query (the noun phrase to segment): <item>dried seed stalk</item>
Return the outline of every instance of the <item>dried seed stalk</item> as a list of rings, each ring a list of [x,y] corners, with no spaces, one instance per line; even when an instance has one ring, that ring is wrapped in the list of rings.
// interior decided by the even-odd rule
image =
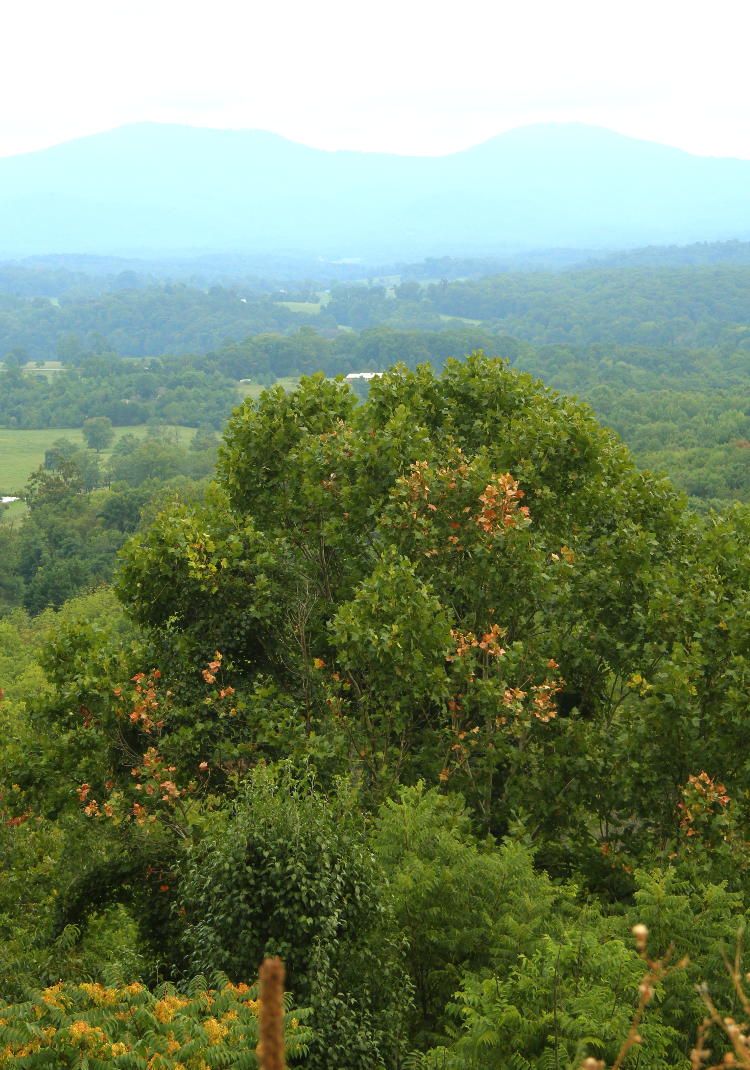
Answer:
[[[282,960],[277,957],[264,959],[259,971],[260,983],[260,1038],[257,1052],[262,1070],[285,1070],[283,1026],[284,1005],[283,1001],[285,972]]]

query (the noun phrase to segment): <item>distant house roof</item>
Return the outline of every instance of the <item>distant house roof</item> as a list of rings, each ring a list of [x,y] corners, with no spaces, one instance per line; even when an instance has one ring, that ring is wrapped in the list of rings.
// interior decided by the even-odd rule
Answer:
[[[370,380],[377,377],[379,377],[383,374],[380,372],[359,372],[355,373],[350,373],[345,376],[345,381],[364,380]]]

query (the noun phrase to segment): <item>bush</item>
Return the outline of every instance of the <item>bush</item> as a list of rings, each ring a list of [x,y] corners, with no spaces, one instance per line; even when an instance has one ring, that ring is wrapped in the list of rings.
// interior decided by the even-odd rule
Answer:
[[[300,1000],[312,1007],[312,1023],[316,1034],[306,1066],[311,1070],[373,1070],[391,1060],[391,1051],[402,1044],[399,1027],[409,992],[399,973],[397,942],[384,904],[381,875],[367,844],[364,825],[354,807],[351,792],[343,788],[330,800],[318,793],[310,776],[294,777],[288,767],[255,769],[231,814],[190,851],[181,876],[179,910],[185,924],[184,945],[186,960],[193,971],[222,970],[235,979],[248,976],[265,956],[280,955],[287,967],[288,986]]]
[[[138,982],[112,988],[97,984],[56,984],[32,995],[26,1002],[0,1007],[0,1066],[81,1070],[145,1070],[146,1066],[166,1070],[248,1070],[259,1065],[257,1057],[259,1002],[257,986],[235,985],[220,977],[212,989],[199,977],[181,991],[167,984],[152,993]],[[294,1064],[305,1054],[312,1032],[302,1024],[307,1012],[288,1008],[284,1020],[287,1058]]]

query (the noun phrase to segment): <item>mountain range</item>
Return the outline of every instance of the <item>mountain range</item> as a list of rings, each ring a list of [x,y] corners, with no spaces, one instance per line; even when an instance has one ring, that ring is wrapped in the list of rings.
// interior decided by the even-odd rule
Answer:
[[[472,148],[435,158],[313,149],[268,132],[210,129],[140,122],[30,153],[0,159],[0,258],[67,252],[107,255],[192,255],[214,251],[262,254],[284,251],[333,259],[395,259],[451,254],[494,256],[526,249],[562,246],[611,249],[650,244],[750,238],[750,160],[702,157],[583,124],[538,124],[511,130]]]

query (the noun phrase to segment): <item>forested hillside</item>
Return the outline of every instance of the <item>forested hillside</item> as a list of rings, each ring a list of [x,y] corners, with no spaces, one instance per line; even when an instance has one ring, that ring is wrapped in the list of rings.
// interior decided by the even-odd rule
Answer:
[[[180,283],[121,288],[89,297],[70,293],[58,299],[24,296],[23,284],[0,298],[0,354],[22,347],[31,361],[60,358],[73,363],[83,350],[105,347],[131,357],[204,352],[258,333],[293,333],[306,324],[331,335],[340,327],[359,329],[376,326],[440,331],[452,317],[479,322],[498,335],[509,335],[535,343],[747,347],[750,334],[750,266],[723,263],[692,267],[659,267],[589,268],[558,272],[507,272],[452,281],[391,277],[391,282],[327,287],[319,281],[289,283],[283,290],[259,292],[248,285],[198,287]],[[429,269],[439,271],[442,264],[437,260]]]
[[[3,11],[0,135],[0,1070],[750,1070],[750,113],[747,102],[747,16],[743,5],[540,3],[439,9],[417,4],[181,4],[11,3]]]
[[[613,1065],[637,1014],[638,1035],[618,1066],[687,1070],[706,1006],[695,984],[705,982],[721,1013],[731,1014],[735,995],[720,950],[732,948],[748,907],[747,606],[750,595],[750,517],[744,507],[702,520],[663,479],[639,470],[626,448],[585,409],[504,363],[476,355],[441,370],[397,368],[374,381],[363,403],[344,385],[315,374],[289,393],[276,386],[235,411],[224,432],[215,485],[153,505],[123,549],[116,592],[91,593],[33,618],[18,608],[1,617],[3,849],[9,865],[0,888],[3,992],[18,1004],[4,1011],[0,1034],[7,1065],[43,1066],[82,1054],[125,1068],[156,1057],[173,1069],[200,1050],[208,1066],[256,1064],[236,1061],[255,1028],[236,1002],[265,952],[284,956],[295,1009],[288,1018],[289,1063],[314,1070],[485,1068]],[[72,517],[80,494],[60,486],[40,477],[37,511],[66,500]],[[208,982],[216,1011],[203,1020],[193,1007]],[[733,1039],[716,1028],[709,1043],[719,1062]],[[151,996],[147,987],[167,979],[178,985]]]
[[[121,290],[92,297],[69,296],[56,300],[5,295],[0,297],[0,354],[20,347],[27,351],[29,360],[48,360],[58,358],[74,363],[81,353],[92,348],[108,348],[130,357],[156,356],[204,351],[219,345],[228,338],[240,338],[247,334],[298,327],[308,319],[269,299],[268,295],[259,296],[246,287],[241,294],[215,286],[210,292],[181,284]]]
[[[399,361],[413,368],[425,360],[440,368],[447,358],[481,348],[590,403],[601,418],[624,438],[645,466],[666,470],[701,510],[750,499],[745,443],[750,440],[747,355],[750,350],[750,267],[742,265],[743,242],[636,251],[631,259],[663,266],[586,267],[552,273],[528,271],[429,282],[429,272],[477,271],[481,261],[436,260],[423,264],[422,281],[409,275],[326,290],[321,282],[288,282],[283,291],[255,290],[245,285],[204,288],[173,283],[120,288],[91,297],[75,297],[74,288],[56,302],[39,297],[5,296],[0,325],[0,352],[5,352],[0,426],[31,428],[78,426],[88,417],[107,416],[119,427],[156,419],[172,423],[220,426],[240,397],[230,380],[249,379],[255,387],[321,370],[329,376],[364,370],[381,371]],[[49,371],[54,361],[63,363],[65,374]]]

